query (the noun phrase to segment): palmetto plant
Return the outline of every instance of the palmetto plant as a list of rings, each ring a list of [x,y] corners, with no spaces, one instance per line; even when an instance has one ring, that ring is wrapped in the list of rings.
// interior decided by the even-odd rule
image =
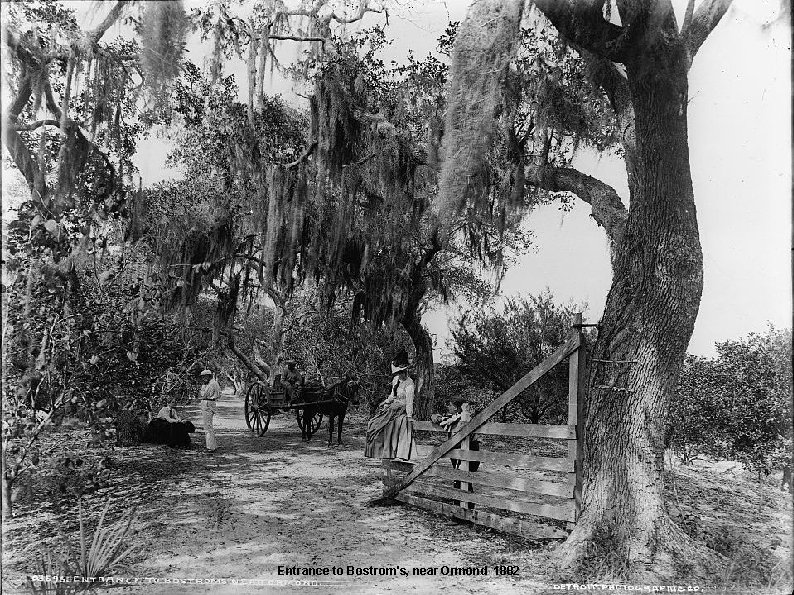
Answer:
[[[112,568],[117,565],[130,554],[134,546],[124,548],[125,543],[136,515],[136,508],[132,509],[117,522],[109,526],[104,526],[105,517],[110,505],[110,499],[108,499],[101,515],[90,546],[87,545],[87,538],[81,500],[78,504],[78,511],[80,530],[80,545],[79,560],[70,555],[69,567],[72,574],[88,578],[103,576]]]
[[[68,556],[55,558],[50,550],[41,555],[39,568],[41,575],[27,577],[26,585],[33,594],[70,595],[100,586],[100,582],[84,580],[105,576],[131,553],[133,547],[124,547],[136,516],[136,508],[132,509],[117,522],[109,526],[104,526],[105,517],[110,506],[110,499],[108,499],[103,510],[89,547],[86,526],[83,515],[82,501],[78,500],[78,513],[80,532],[80,547],[79,556],[75,555],[68,543],[67,546]],[[84,582],[78,581],[76,577],[82,578]]]

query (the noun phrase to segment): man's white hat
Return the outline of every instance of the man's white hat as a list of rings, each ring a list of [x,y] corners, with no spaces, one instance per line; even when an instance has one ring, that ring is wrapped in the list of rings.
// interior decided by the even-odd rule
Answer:
[[[208,369],[204,369],[200,374],[200,376],[207,375],[208,375],[212,376],[212,372]]]

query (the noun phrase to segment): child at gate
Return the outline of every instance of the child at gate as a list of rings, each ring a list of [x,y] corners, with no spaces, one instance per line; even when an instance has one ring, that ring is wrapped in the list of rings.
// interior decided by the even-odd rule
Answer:
[[[462,427],[472,419],[471,407],[469,403],[462,399],[453,399],[446,403],[446,414],[435,414],[431,416],[431,420],[446,429],[449,437]],[[475,451],[479,451],[479,443],[476,439],[471,439],[469,445],[469,450]],[[473,461],[469,463],[469,471],[476,471],[479,467],[479,461]],[[460,459],[450,458],[453,468],[459,468],[461,463]],[[455,487],[459,487],[459,482],[456,483]],[[459,444],[454,448],[461,448]]]
[[[461,412],[454,402],[450,401],[446,405],[446,413],[442,414],[435,414],[431,416],[431,421],[438,424],[450,433],[453,426],[455,426],[460,419]]]

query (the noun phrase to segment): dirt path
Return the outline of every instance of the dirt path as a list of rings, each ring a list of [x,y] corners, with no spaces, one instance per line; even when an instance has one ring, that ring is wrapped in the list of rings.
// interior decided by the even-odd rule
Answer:
[[[136,532],[130,539],[136,550],[112,575],[140,581],[111,590],[126,593],[346,593],[554,593],[550,571],[554,555],[552,544],[533,544],[440,517],[407,506],[367,507],[365,503],[380,493],[381,461],[363,458],[364,418],[355,413],[345,430],[346,445],[328,448],[325,424],[310,444],[303,443],[293,415],[275,416],[265,437],[255,437],[244,425],[241,400],[228,393],[220,400],[216,425],[219,448],[216,454],[205,454],[198,407],[183,411],[198,427],[192,451],[147,445],[114,449],[110,484],[83,497],[91,530],[107,498],[111,501],[108,521],[115,521],[126,509],[137,508]],[[757,593],[790,593],[791,496],[742,473],[728,477],[715,464],[710,467],[677,468],[667,495],[680,522],[730,559],[730,567],[716,592]],[[17,515],[3,523],[3,593],[29,593],[18,587],[26,575],[40,573],[40,554],[61,552],[67,542],[79,548],[79,526],[75,503],[41,494],[20,506]],[[341,569],[341,576],[297,577],[320,582],[313,587],[278,584],[296,578],[278,574],[278,566]],[[406,569],[408,576],[349,576],[346,569]],[[59,444],[87,442],[87,431],[54,432],[49,439]],[[488,576],[443,576],[440,568],[488,568]],[[517,577],[496,576],[496,565],[516,565],[520,571]],[[436,576],[414,576],[413,569],[436,569]],[[741,588],[749,580],[766,588]]]
[[[164,584],[122,590],[166,593],[306,592],[304,588],[231,584],[233,579],[291,580],[277,574],[278,565],[343,568],[344,575],[313,577],[324,585],[313,589],[320,592],[371,593],[398,592],[432,593],[437,592],[536,592],[543,587],[523,573],[518,578],[496,577],[491,566],[487,576],[347,576],[347,569],[405,568],[411,574],[414,568],[481,567],[496,564],[515,564],[520,544],[495,534],[463,525],[406,506],[366,507],[365,503],[380,492],[380,461],[363,458],[364,421],[355,416],[345,432],[346,445],[328,448],[325,422],[310,444],[302,442],[293,414],[275,416],[265,437],[255,437],[244,425],[241,400],[227,393],[219,403],[215,423],[219,450],[211,455],[196,449],[188,451],[167,450],[167,462],[177,474],[173,481],[162,481],[157,499],[143,504],[140,517],[146,522],[138,533],[140,552],[127,572],[131,576],[165,579],[215,579],[227,582],[208,586]],[[193,441],[203,447],[200,413],[195,409],[186,411],[199,429]]]

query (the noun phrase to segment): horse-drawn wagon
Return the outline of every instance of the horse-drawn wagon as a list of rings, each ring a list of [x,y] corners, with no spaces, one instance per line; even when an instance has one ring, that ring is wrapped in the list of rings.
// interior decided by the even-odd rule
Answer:
[[[308,440],[320,428],[324,415],[329,418],[329,444],[334,430],[334,418],[338,419],[338,439],[341,444],[341,426],[349,403],[357,404],[358,383],[353,377],[349,376],[326,388],[320,385],[303,384],[289,392],[278,377],[273,387],[260,380],[252,384],[246,392],[244,408],[244,413],[247,427],[259,436],[263,436],[267,430],[272,416],[282,412],[295,411],[296,420],[304,439]],[[291,391],[292,399],[287,398]]]

